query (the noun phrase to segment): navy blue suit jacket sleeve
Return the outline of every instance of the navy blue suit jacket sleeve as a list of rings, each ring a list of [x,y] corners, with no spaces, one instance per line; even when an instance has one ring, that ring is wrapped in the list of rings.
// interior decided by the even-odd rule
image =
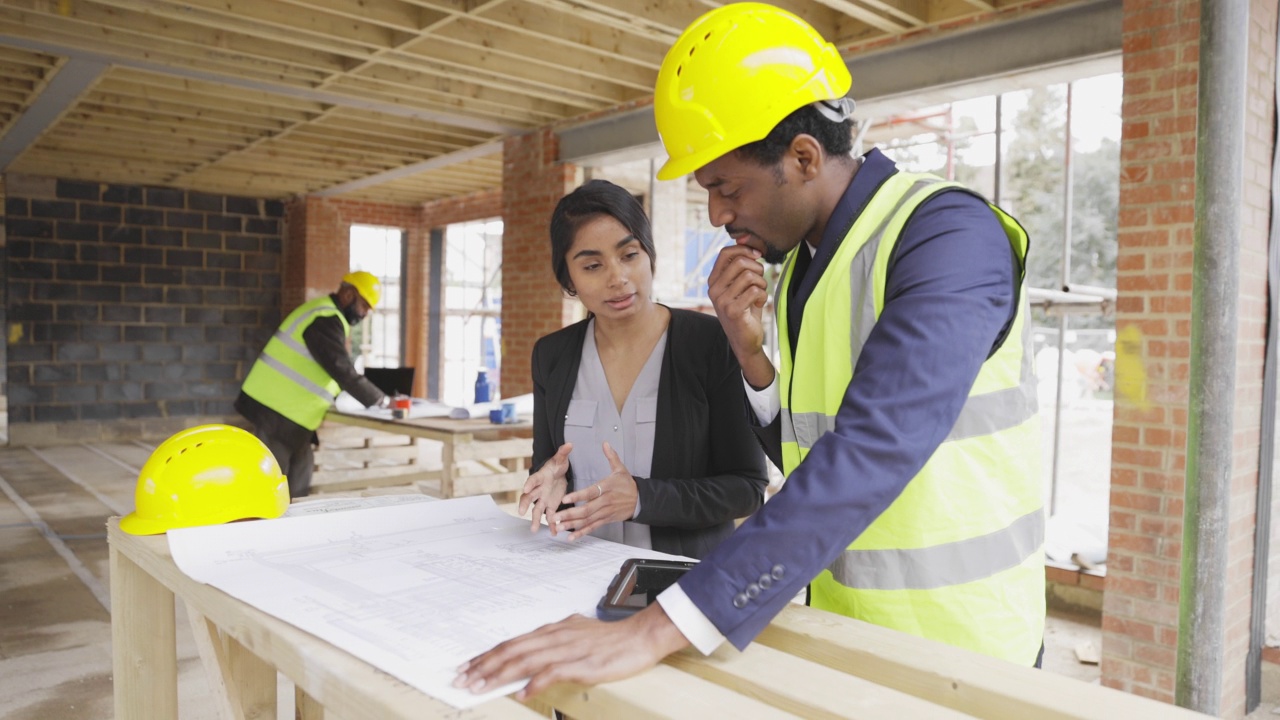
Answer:
[[[981,199],[964,192],[944,192],[924,202],[904,230],[890,267],[883,312],[868,338],[838,412],[834,431],[822,436],[780,491],[679,582],[683,590],[708,619],[738,648],[744,648],[799,592],[894,501],[940,444],[956,420],[980,368],[1013,316],[1014,266],[1010,244],[991,211]],[[734,598],[764,575],[781,576],[741,608],[734,607]]]

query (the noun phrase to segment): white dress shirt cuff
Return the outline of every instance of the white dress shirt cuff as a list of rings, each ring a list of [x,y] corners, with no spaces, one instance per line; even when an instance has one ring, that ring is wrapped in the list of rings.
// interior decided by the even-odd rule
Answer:
[[[705,655],[711,654],[726,639],[719,631],[693,603],[677,583],[658,595],[657,601],[676,627],[692,645]]]
[[[773,381],[765,388],[761,390],[756,390],[743,377],[743,382],[749,404],[755,413],[760,427],[768,426],[778,414],[780,409],[780,390],[778,386],[778,380],[776,372]]]

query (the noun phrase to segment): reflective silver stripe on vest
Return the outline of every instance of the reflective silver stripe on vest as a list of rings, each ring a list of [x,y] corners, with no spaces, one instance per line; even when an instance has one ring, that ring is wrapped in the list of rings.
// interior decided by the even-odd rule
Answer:
[[[312,308],[301,314],[287,327],[282,327],[276,332],[282,332],[291,335],[305,322],[309,322],[312,317],[318,314],[331,314],[335,312],[341,312],[335,305],[331,307],[326,307],[321,305]]]
[[[1030,324],[1024,314],[1022,333],[1023,338],[1023,356],[1020,365],[1020,381],[1018,386],[968,397],[945,441],[954,441],[989,435],[1018,426],[1038,414],[1038,403],[1032,357],[1030,351]],[[782,426],[784,442],[796,442],[801,448],[810,449],[824,433],[835,431],[836,417],[819,412],[804,413],[785,413]]]
[[[852,589],[873,590],[925,590],[956,585],[981,580],[1019,565],[1043,546],[1045,525],[1043,509],[1038,509],[1016,519],[1007,527],[986,535],[921,549],[875,550],[846,550],[828,568],[839,583]]]
[[[849,272],[852,322],[851,337],[851,358],[854,365],[876,320],[873,276],[875,260],[886,230],[904,205],[923,188],[941,181],[936,179],[923,179],[916,182],[897,202],[855,255]],[[795,442],[802,448],[809,449],[824,433],[834,430],[835,418],[820,412],[794,413],[784,406],[780,424],[783,442]],[[774,306],[778,308],[784,283],[779,283],[775,290]]]
[[[791,415],[784,401],[780,414],[780,422],[781,438],[783,443],[796,442],[796,437],[791,420]],[[805,251],[804,249],[798,249],[794,252],[789,254],[779,277],[787,278],[794,262],[796,252]],[[787,282],[778,282],[775,287],[774,302],[774,308],[780,308],[783,289]],[[784,351],[790,354],[793,350],[789,347],[789,338],[785,337],[786,332],[779,326],[779,342],[784,345]]]
[[[952,441],[988,435],[1020,425],[1038,414],[1037,392],[1031,353],[1031,324],[1024,304],[1021,336],[1023,349],[1020,367],[1020,381],[1017,387],[971,396],[966,402],[945,441]],[[854,366],[876,321],[874,287],[872,275],[875,258],[888,226],[907,201],[942,180],[925,178],[914,183],[859,250],[853,261],[850,276],[852,303],[851,359]],[[781,425],[783,442],[795,442],[803,449],[810,449],[824,433],[835,431],[835,417],[819,412],[801,413],[783,412]],[[781,292],[781,282],[776,292]]]
[[[851,316],[853,325],[850,338],[851,366],[856,367],[856,363],[877,319],[874,275],[874,266],[885,232],[907,202],[929,187],[943,181],[939,179],[926,178],[917,181],[902,196],[865,243],[858,251],[852,262],[850,273]]]
[[[326,389],[318,385],[278,359],[267,354],[263,353],[258,360],[287,378],[306,391],[323,399],[328,403],[335,402],[335,396]]]
[[[274,339],[278,340],[290,350],[298,354],[308,360],[314,362],[314,358],[304,343],[297,342],[291,335],[279,330],[274,334]]]
[[[1032,353],[1031,324],[1025,304],[1022,309],[1022,357],[1020,365],[1020,380],[1018,386],[988,393],[969,396],[946,440],[951,441],[988,435],[1020,425],[1038,414],[1038,400]]]

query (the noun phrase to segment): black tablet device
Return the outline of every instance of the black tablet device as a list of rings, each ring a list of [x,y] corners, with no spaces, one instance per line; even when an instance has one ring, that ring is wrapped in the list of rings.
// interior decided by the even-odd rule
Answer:
[[[611,582],[606,592],[597,605],[597,616],[603,620],[615,620],[627,617],[642,609],[654,601],[658,594],[677,581],[682,574],[695,565],[696,561],[682,561],[632,558],[624,561],[619,572]]]

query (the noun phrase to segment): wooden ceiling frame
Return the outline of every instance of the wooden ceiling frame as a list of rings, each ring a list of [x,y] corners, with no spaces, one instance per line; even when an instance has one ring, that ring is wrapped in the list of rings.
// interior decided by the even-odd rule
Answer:
[[[564,127],[645,104],[665,51],[689,22],[722,2],[715,0],[309,0],[0,0],[0,171],[82,180],[160,185],[204,191],[281,198],[310,194],[413,204],[500,188],[502,138],[535,129]],[[991,23],[1074,3],[1067,0],[773,0],[810,22],[848,54],[946,30],[953,24]]]

